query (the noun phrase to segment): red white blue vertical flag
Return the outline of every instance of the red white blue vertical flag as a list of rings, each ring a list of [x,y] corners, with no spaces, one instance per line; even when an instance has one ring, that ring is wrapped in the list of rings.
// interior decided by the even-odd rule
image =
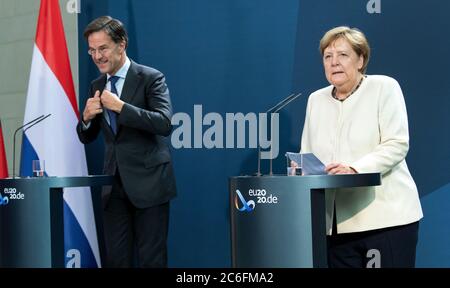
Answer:
[[[79,142],[76,132],[76,126],[79,119],[79,115],[62,20],[58,0],[41,0],[35,43],[34,45],[24,121],[26,123],[40,116],[51,113],[50,117],[25,132],[23,136],[21,160],[21,176],[32,176],[31,165],[33,159],[45,160],[45,171],[47,176],[87,176],[87,167],[84,146]],[[65,261],[66,267],[97,267],[101,266],[90,188],[71,188],[64,190],[64,221]]]
[[[0,121],[0,179],[9,177],[8,176],[8,168],[5,150],[4,143],[2,128],[1,123],[1,119]]]

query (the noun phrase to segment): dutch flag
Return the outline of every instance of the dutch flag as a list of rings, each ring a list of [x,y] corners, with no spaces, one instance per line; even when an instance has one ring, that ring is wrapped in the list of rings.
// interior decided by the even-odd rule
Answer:
[[[33,159],[44,159],[46,174],[50,176],[87,176],[87,169],[84,146],[79,141],[76,132],[76,127],[79,115],[64,32],[58,0],[41,0],[31,67],[24,120],[24,124],[40,116],[51,113],[50,117],[25,132],[23,136],[20,173],[22,177],[32,175],[31,164]],[[97,237],[90,188],[71,188],[64,190],[64,223],[65,261],[66,267],[101,267]]]

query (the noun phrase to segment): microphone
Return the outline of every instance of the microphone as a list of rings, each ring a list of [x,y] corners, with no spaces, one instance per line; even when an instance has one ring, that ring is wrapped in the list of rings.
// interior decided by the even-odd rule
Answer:
[[[278,112],[293,101],[302,95],[301,93],[297,93],[299,94],[295,94],[291,97],[285,101],[283,101],[282,105],[281,105],[273,112],[271,113],[276,113]]]
[[[291,94],[266,111],[265,113],[270,113],[274,111],[279,107],[284,106],[282,105],[289,101],[294,97],[297,95],[294,93],[293,93]]]
[[[51,116],[51,114],[45,115],[47,116],[42,115],[32,120],[16,129],[14,133],[13,146],[13,177],[11,178],[15,179],[15,153],[16,139],[16,135],[19,130],[24,129],[23,133],[24,133],[30,128],[44,120],[50,116]]]
[[[271,122],[272,124],[272,119],[273,115],[272,114],[274,114],[278,112],[296,99],[301,96],[301,93],[296,94],[292,93],[281,101],[266,111],[265,113],[271,113]],[[261,147],[258,143],[258,171],[255,176],[262,176],[261,171]],[[269,175],[271,176],[273,175],[272,168],[272,157],[270,157],[270,170]],[[272,136],[270,141],[272,146]],[[272,149],[271,151],[271,156],[272,154]]]

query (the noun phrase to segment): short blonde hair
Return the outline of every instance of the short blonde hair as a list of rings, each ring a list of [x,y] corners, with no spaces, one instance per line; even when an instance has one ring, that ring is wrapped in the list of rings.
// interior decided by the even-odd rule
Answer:
[[[359,29],[355,28],[350,28],[346,26],[340,26],[327,31],[320,41],[320,45],[319,47],[322,57],[324,54],[324,50],[335,41],[341,38],[347,40],[351,46],[358,56],[363,56],[363,65],[359,72],[365,74],[366,72],[370,57],[370,47],[368,42],[365,36]]]

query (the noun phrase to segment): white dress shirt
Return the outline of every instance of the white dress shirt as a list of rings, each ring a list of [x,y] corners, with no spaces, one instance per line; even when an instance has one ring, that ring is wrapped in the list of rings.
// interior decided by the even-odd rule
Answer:
[[[122,94],[123,87],[125,82],[125,79],[131,64],[131,62],[127,56],[124,64],[117,72],[114,76],[118,76],[119,78],[116,83],[116,88],[118,95],[116,95],[120,98]],[[109,80],[109,78],[114,75],[107,74],[107,80],[105,88],[106,90],[111,91],[111,83]],[[110,124],[110,120],[107,112],[104,108],[103,111],[103,115],[108,123],[109,124]],[[83,126],[83,130],[87,130],[90,126],[90,121],[86,124],[82,121]]]

